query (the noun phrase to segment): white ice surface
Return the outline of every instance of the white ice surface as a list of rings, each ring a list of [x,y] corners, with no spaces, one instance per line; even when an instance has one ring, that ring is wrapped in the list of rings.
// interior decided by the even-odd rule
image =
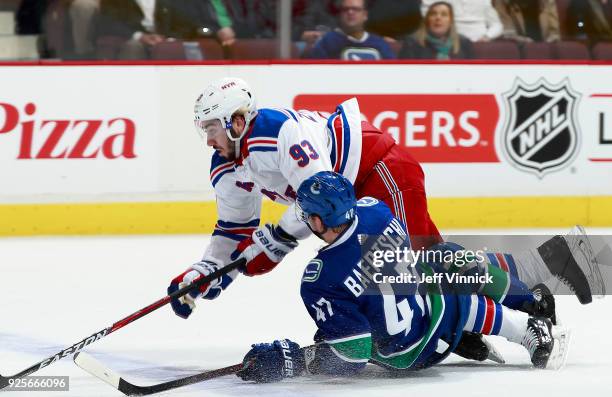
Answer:
[[[28,238],[0,239],[0,374],[7,376],[22,370],[162,297],[169,281],[202,255],[208,240],[207,236],[148,236],[144,237],[120,237]],[[240,362],[252,343],[288,337],[303,345],[310,344],[315,328],[300,300],[299,285],[303,266],[321,244],[314,238],[302,244],[279,268],[265,276],[249,279],[241,277],[216,301],[200,301],[194,314],[187,321],[174,316],[169,307],[164,307],[89,346],[86,350],[132,381],[143,384],[157,383],[206,369],[213,369]],[[581,306],[574,297],[558,297],[558,312],[564,323],[573,329],[572,342],[566,367],[559,371],[532,370],[525,350],[498,338],[491,339],[508,360],[506,365],[470,362],[453,355],[441,365],[399,379],[388,377],[378,368],[370,368],[357,379],[304,378],[275,384],[261,385],[245,383],[232,375],[164,393],[181,396],[237,396],[260,395],[283,396],[467,396],[546,396],[563,397],[609,396],[612,391],[612,299],[597,300],[591,305]],[[36,375],[69,375],[70,393],[31,393],[3,392],[0,396],[24,395],[116,396],[120,393],[76,367],[69,357],[39,371]]]

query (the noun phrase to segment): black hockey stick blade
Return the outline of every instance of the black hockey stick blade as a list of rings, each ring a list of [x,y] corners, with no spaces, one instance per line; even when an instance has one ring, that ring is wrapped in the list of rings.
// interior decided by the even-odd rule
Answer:
[[[203,372],[174,380],[148,386],[140,386],[129,382],[111,369],[107,367],[87,353],[80,352],[74,355],[73,361],[81,368],[95,377],[100,379],[119,391],[128,396],[136,396],[149,395],[181,387],[235,373],[242,368],[242,364],[238,364],[214,370]]]

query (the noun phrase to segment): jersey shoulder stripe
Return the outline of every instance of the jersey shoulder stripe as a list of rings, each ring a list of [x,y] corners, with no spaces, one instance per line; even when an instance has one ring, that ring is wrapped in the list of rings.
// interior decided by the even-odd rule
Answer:
[[[245,159],[251,152],[277,152],[278,136],[283,125],[287,120],[292,119],[296,120],[295,116],[285,109],[269,109],[260,109],[252,129],[247,137],[245,148],[242,155]]]
[[[339,166],[339,173],[344,174],[349,155],[349,151],[351,143],[351,129],[342,105],[339,105],[338,108],[341,117],[342,131],[343,143],[341,148],[342,152],[341,160]]]
[[[277,139],[269,138],[249,138],[247,141],[247,148],[249,153],[258,151],[263,152],[277,152]]]
[[[234,164],[228,160],[224,158],[216,152],[212,155],[210,173],[210,178],[213,188],[218,183],[222,176],[229,173],[234,172]]]
[[[278,108],[280,109],[274,109],[279,111],[289,117],[293,118],[294,121],[298,122],[298,119],[293,110],[289,109],[284,109]]]
[[[337,110],[328,120],[327,125],[331,139],[331,151],[330,158],[334,171],[342,174],[346,167],[348,159],[351,142],[351,129],[341,104],[337,109]]]
[[[250,134],[249,139],[277,139],[280,131],[283,125],[291,116],[289,112],[277,109],[264,108],[259,110],[255,122],[253,129]]]

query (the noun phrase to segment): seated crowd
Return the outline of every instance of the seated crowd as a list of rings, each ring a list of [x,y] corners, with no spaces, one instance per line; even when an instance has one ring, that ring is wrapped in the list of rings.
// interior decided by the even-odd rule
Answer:
[[[612,0],[310,0],[293,0],[291,24],[292,58],[354,60],[413,59],[445,60],[478,58],[483,59],[612,59]],[[68,59],[136,60],[141,59],[243,59],[274,58],[278,47],[277,0],[15,0],[16,34],[41,34],[40,57]]]

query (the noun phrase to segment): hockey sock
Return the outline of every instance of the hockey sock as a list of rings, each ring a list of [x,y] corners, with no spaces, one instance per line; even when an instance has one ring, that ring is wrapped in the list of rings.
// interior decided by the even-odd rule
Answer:
[[[500,304],[495,302],[490,297],[479,295],[472,295],[471,300],[470,309],[467,321],[463,330],[488,335],[500,335],[512,342],[520,343],[525,333],[529,316],[525,313],[508,308]]]
[[[534,301],[533,293],[518,275],[517,267],[513,256],[509,254],[495,253],[487,253],[488,262],[486,266],[487,273],[491,276],[492,282],[484,284],[478,293],[486,295],[492,298],[497,302],[512,309],[519,309],[523,307],[525,303],[530,303]]]
[[[512,275],[516,273],[516,267],[512,255],[498,253],[494,254],[487,254],[487,261],[481,262],[473,261],[462,266],[458,266],[454,264],[447,266],[447,271],[453,273],[455,272],[462,276],[479,275],[487,274],[491,280],[483,283],[473,283],[457,285],[456,288],[459,293],[466,294],[476,294],[485,295],[491,298],[495,301],[513,309],[518,309],[523,307],[526,302],[531,303],[534,299],[533,294],[524,282]]]

